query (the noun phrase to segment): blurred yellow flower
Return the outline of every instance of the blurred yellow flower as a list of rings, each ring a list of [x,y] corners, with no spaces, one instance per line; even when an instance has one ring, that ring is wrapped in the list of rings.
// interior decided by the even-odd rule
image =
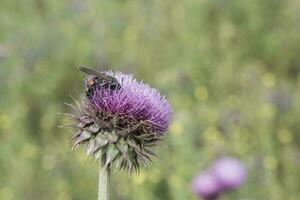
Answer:
[[[217,131],[216,127],[210,126],[208,127],[207,127],[204,133],[204,137],[208,139],[211,138],[213,138],[218,135],[218,129]]]
[[[13,199],[13,193],[12,189],[7,187],[4,187],[0,189],[0,199],[10,200]]]
[[[36,145],[29,143],[25,143],[27,144],[23,145],[22,150],[22,156],[25,158],[31,159],[35,157],[36,157],[37,153],[38,153],[38,149]]]
[[[206,128],[205,132],[203,134],[205,141],[209,144],[211,144],[222,145],[224,141],[222,136],[221,135],[220,131],[215,127],[211,126],[207,128]]]
[[[42,167],[47,170],[51,170],[55,167],[56,163],[55,157],[52,155],[47,155],[43,157],[42,162]]]
[[[65,191],[61,192],[58,194],[57,200],[71,200],[72,198],[69,192]]]
[[[204,86],[198,86],[194,91],[194,95],[198,100],[203,101],[207,100],[208,98],[209,97],[207,88]]]
[[[182,134],[183,132],[183,125],[181,123],[177,122],[173,124],[170,126],[170,130],[172,134],[173,133],[174,135],[178,135],[177,136]]]
[[[176,175],[172,175],[168,180],[169,184],[171,187],[172,188],[179,189],[181,184],[180,178]]]
[[[267,73],[263,75],[262,80],[263,84],[267,87],[272,87],[274,86],[276,82],[276,78],[274,74],[270,73]]]
[[[277,164],[278,162],[276,158],[272,156],[266,156],[263,161],[263,164],[265,168],[269,170],[273,170],[277,168]]]
[[[153,170],[152,172],[151,170],[151,174],[150,172],[147,177],[149,177],[149,180],[154,183],[158,183],[161,179],[162,176],[158,170]]]
[[[1,114],[0,117],[0,128],[4,128],[5,129],[10,127],[12,122],[12,120],[9,116],[5,114]]]
[[[146,178],[146,176],[144,172],[140,172],[140,173],[133,177],[133,179],[134,183],[138,185],[142,185],[144,182]]]
[[[279,142],[286,145],[291,143],[292,139],[292,135],[290,131],[286,129],[281,129],[277,134],[277,138]]]
[[[261,108],[258,112],[258,115],[262,118],[269,118],[273,116],[276,112],[276,107],[275,109],[274,105],[270,104],[265,103],[267,104],[263,104]]]
[[[233,107],[239,106],[241,104],[241,100],[239,96],[235,95],[230,95],[229,97],[228,95],[227,102],[228,104]]]
[[[68,200],[72,199],[71,195],[69,191],[69,186],[67,182],[63,179],[59,178],[55,183],[55,188],[57,191],[57,195],[58,195],[56,199],[59,200]]]

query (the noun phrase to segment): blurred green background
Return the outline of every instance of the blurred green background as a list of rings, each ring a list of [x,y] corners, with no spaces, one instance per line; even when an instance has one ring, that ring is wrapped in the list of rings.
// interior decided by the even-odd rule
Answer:
[[[100,1],[68,0],[0,0],[0,190],[0,200],[84,200],[97,198],[98,165],[85,156],[83,149],[72,153],[68,140],[72,134],[66,130],[57,128],[65,119],[57,113],[70,111],[63,102],[73,103],[71,97],[83,91],[83,74],[76,69],[80,64],[107,69],[119,70],[128,73],[134,73],[136,78],[149,83],[166,94],[176,112],[164,144],[168,147],[156,149],[159,157],[149,170],[143,169],[140,174],[129,177],[125,172],[115,172],[111,186],[112,200],[191,200],[198,199],[191,193],[190,183],[195,174],[211,165],[214,159],[222,155],[237,156],[247,165],[249,175],[246,184],[238,190],[223,196],[221,200],[266,200],[298,200],[300,195],[300,122],[300,30],[300,2],[296,0],[253,0],[249,1],[233,0],[141,0],[104,0]]]

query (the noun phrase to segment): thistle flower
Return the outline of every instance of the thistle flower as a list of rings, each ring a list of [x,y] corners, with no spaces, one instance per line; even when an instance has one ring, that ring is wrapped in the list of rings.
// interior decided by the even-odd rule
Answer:
[[[224,190],[230,190],[235,189],[242,185],[244,183],[246,176],[246,172],[245,168],[242,163],[238,160],[234,158],[228,157],[224,157],[222,158],[221,158],[215,162],[212,168],[213,173],[217,181],[219,186]]]
[[[202,173],[195,178],[192,183],[192,189],[194,193],[201,197],[205,200],[216,200],[220,192],[220,188],[217,181],[215,177],[210,171],[207,171]]]
[[[170,104],[157,90],[152,88],[148,85],[134,79],[132,75],[127,75],[120,72],[113,72],[104,72],[105,75],[112,78],[118,82],[120,87],[116,89],[112,89],[99,84],[94,84],[92,89],[89,84],[97,77],[94,75],[90,75],[84,80],[87,87],[87,96],[82,96],[81,101],[77,101],[76,112],[72,117],[74,123],[72,126],[77,130],[71,140],[76,148],[86,144],[86,154],[95,156],[96,159],[100,158],[104,161],[104,166],[114,166],[119,169],[125,169],[130,171],[138,171],[140,164],[143,164],[146,168],[150,164],[154,154],[151,148],[156,146],[163,137],[169,125],[172,112]]]

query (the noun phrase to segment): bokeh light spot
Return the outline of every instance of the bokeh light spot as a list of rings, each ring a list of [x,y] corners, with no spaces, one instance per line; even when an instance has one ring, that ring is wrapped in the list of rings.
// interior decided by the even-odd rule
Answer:
[[[235,107],[239,106],[241,103],[240,97],[236,95],[230,95],[229,97],[228,95],[227,102],[230,106]]]
[[[42,167],[47,170],[51,170],[55,167],[56,163],[55,157],[52,155],[47,155],[43,157],[42,163]]]
[[[276,169],[277,165],[277,161],[278,162],[276,158],[272,156],[266,156],[263,161],[263,164],[265,168],[269,170],[273,170]]]
[[[170,127],[171,134],[172,133],[175,135],[181,135],[183,132],[183,125],[180,123],[179,122],[172,124]]]
[[[152,171],[151,173],[148,174],[150,175],[146,177],[149,177],[149,180],[154,183],[158,183],[161,179],[161,175],[159,171],[157,170]]]
[[[199,86],[195,89],[194,94],[194,95],[198,100],[203,101],[207,100],[209,95],[208,96],[208,91],[206,87],[204,86]]]
[[[35,145],[30,143],[26,143],[22,148],[22,153],[23,157],[30,159],[34,158],[34,156],[35,158],[38,152],[38,148]]]
[[[276,107],[275,109],[274,105],[270,104],[265,103],[267,104],[263,104],[261,109],[258,111],[258,115],[262,118],[271,118],[276,112]]]
[[[13,191],[10,189],[12,188],[4,187],[0,189],[0,199],[11,200],[13,197]]]
[[[292,135],[290,131],[286,129],[282,129],[278,131],[277,137],[279,142],[286,145],[291,143],[292,139]]]
[[[71,195],[66,191],[62,191],[64,192],[60,192],[58,195],[57,200],[71,200]]]
[[[270,73],[267,73],[263,75],[262,80],[263,84],[267,87],[272,87],[274,86],[276,82],[276,78],[274,74]]]
[[[146,178],[146,177],[145,173],[141,172],[137,175],[135,176],[134,176],[133,180],[135,184],[140,185],[142,185],[144,182]]]
[[[220,132],[216,127],[211,126],[207,128],[204,133],[204,138],[208,144],[216,144],[221,145],[222,141],[223,142]]]
[[[0,117],[0,128],[2,128],[6,129],[10,127],[12,122],[12,120],[9,116],[5,114],[1,114]]]

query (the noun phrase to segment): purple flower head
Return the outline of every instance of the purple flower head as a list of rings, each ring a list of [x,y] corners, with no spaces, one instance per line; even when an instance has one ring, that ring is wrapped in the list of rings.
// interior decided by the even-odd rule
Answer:
[[[98,87],[92,98],[92,102],[96,107],[98,109],[107,113],[120,116],[127,117],[140,121],[149,122],[152,126],[155,132],[162,134],[166,131],[169,124],[172,112],[172,108],[166,99],[157,90],[142,82],[139,82],[133,78],[133,75],[127,75],[120,72],[108,72],[105,74],[115,77],[121,86],[122,87],[118,90],[113,91],[109,90],[104,90]]]
[[[192,189],[194,193],[206,200],[212,200],[217,199],[218,196],[220,192],[220,189],[217,181],[214,175],[214,174],[209,171],[206,171],[197,176],[192,183]]]
[[[215,162],[212,168],[213,173],[221,188],[227,190],[235,189],[242,185],[244,182],[246,178],[246,170],[242,163],[238,160],[234,158],[228,157],[223,157],[225,158],[221,158]]]
[[[169,125],[172,113],[172,109],[168,101],[157,90],[152,88],[148,85],[134,79],[132,75],[127,75],[120,72],[99,72],[83,67],[79,69],[86,73],[91,74],[85,80],[86,90],[80,102],[76,102],[77,108],[75,108],[76,113],[70,115],[73,121],[72,127],[77,130],[72,139],[75,148],[86,144],[86,150],[87,154],[92,155],[105,161],[105,165],[109,166],[114,166],[120,169],[126,169],[129,171],[138,171],[140,164],[146,167],[151,163],[152,159],[155,155],[152,151],[152,147],[156,146],[162,139]]]

